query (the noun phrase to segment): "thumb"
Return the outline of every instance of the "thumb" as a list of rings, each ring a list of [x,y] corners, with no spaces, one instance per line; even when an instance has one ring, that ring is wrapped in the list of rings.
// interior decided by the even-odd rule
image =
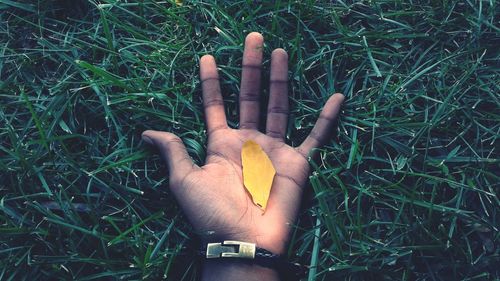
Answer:
[[[198,168],[193,162],[191,158],[188,154],[185,146],[180,138],[174,134],[166,132],[147,130],[142,133],[142,139],[147,143],[156,147],[160,152],[161,156],[167,164],[169,172],[170,182],[171,186],[176,186],[191,172]]]

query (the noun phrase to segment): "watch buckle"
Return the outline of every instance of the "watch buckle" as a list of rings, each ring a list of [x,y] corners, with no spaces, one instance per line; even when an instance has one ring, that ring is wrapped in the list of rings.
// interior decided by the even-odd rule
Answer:
[[[255,257],[256,246],[255,243],[251,243],[238,241],[223,241],[223,243],[208,243],[207,245],[206,258],[222,258],[226,257],[235,258],[243,258],[254,259]]]

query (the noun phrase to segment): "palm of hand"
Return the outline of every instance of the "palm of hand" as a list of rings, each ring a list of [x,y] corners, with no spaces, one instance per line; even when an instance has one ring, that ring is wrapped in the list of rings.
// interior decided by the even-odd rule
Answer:
[[[262,36],[257,33],[251,33],[246,37],[240,97],[240,130],[232,129],[227,126],[215,62],[212,56],[204,56],[200,61],[200,73],[203,89],[203,95],[208,135],[207,158],[204,166],[198,167],[193,163],[180,139],[171,133],[152,131],[143,132],[143,139],[159,149],[169,168],[171,189],[186,215],[194,227],[205,240],[237,240],[256,243],[260,247],[279,254],[284,251],[290,231],[298,212],[302,190],[309,173],[307,158],[314,149],[325,143],[344,97],[338,94],[332,96],[327,102],[316,124],[308,137],[298,148],[292,148],[284,143],[284,139],[288,117],[287,77],[288,73],[287,55],[284,50],[278,49],[273,52],[271,62],[270,94],[265,135],[257,130],[259,111],[258,91],[260,90],[260,65],[262,61]],[[276,171],[267,207],[264,213],[253,202],[243,185],[241,154],[243,143],[248,140],[252,140],[259,144],[270,158]]]
[[[208,155],[206,165],[192,172],[174,186],[182,194],[178,197],[186,201],[180,204],[191,206],[187,212],[188,217],[198,231],[204,234],[211,234],[219,240],[229,239],[254,242],[263,247],[275,252],[282,252],[286,242],[283,238],[288,233],[290,225],[294,222],[301,195],[301,189],[304,184],[309,172],[307,160],[298,151],[282,142],[270,137],[255,130],[244,130],[222,129],[212,133],[212,138],[208,146]],[[267,209],[263,212],[261,208],[253,204],[252,200],[243,185],[241,158],[242,145],[247,140],[253,140],[259,143],[271,160],[276,170],[275,176]],[[189,211],[194,206],[193,212]]]

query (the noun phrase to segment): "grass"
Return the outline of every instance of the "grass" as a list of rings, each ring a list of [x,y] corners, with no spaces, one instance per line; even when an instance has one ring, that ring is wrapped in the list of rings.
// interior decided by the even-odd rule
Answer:
[[[205,138],[197,62],[204,53],[215,55],[223,78],[223,89],[230,125],[237,126],[237,100],[243,40],[247,32],[260,31],[266,39],[265,52],[267,59],[272,49],[283,46],[290,54],[291,109],[288,143],[298,145],[309,132],[326,98],[335,91],[348,96],[335,138],[323,149],[321,161],[316,163],[288,253],[291,260],[315,267],[305,280],[499,280],[499,213],[500,153],[498,143],[500,128],[499,8],[496,1],[206,1],[185,1],[181,7],[172,1],[113,1],[0,0],[0,280],[89,280],[140,279],[197,280],[201,270],[194,256],[192,231],[169,192],[165,166],[155,153],[145,148],[139,134],[146,128],[170,131],[181,135],[194,160],[202,164],[205,154]]]

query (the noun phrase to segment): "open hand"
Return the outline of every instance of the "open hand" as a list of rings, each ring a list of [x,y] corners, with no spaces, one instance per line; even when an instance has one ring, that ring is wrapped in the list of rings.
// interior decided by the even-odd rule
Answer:
[[[241,91],[239,96],[240,116],[239,129],[229,128],[226,121],[216,65],[214,58],[207,54],[200,59],[200,72],[208,137],[207,157],[204,166],[200,167],[194,164],[180,138],[171,133],[147,130],[142,135],[144,141],[158,148],[168,167],[170,178],[170,188],[194,228],[208,241],[236,240],[256,243],[258,247],[280,254],[284,252],[289,237],[291,226],[295,222],[299,207],[301,195],[310,171],[309,165],[307,160],[313,150],[324,144],[328,139],[344,98],[341,94],[332,95],[325,105],[311,133],[299,147],[291,147],[284,142],[289,112],[288,99],[288,55],[283,49],[273,50],[271,58],[270,92],[265,133],[258,131],[259,121],[259,106],[261,67],[263,54],[263,38],[261,34],[253,32],[246,37],[242,69]],[[242,146],[246,140],[252,140],[259,144],[271,159],[276,171],[267,207],[264,213],[253,202],[243,185],[241,155]]]

